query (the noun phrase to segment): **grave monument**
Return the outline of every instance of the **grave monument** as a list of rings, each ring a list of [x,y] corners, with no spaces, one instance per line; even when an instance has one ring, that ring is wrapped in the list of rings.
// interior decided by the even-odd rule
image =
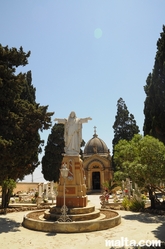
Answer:
[[[64,165],[68,168],[69,172],[67,178],[65,179],[60,175],[58,190],[58,195],[56,199],[56,206],[61,208],[64,204],[64,180],[65,182],[65,202],[67,207],[85,207],[87,204],[87,198],[86,191],[85,178],[83,166],[83,163],[79,155],[80,151],[80,147],[82,140],[82,124],[87,122],[92,119],[90,117],[84,118],[77,118],[75,112],[72,111],[69,116],[68,119],[64,118],[65,119],[56,118],[55,121],[64,124],[64,135],[65,147],[64,149],[65,153],[62,160],[61,169],[62,169]]]
[[[95,209],[95,206],[91,203],[87,201],[86,188],[84,175],[83,164],[79,154],[80,150],[80,146],[82,139],[82,124],[87,122],[92,118],[77,118],[75,112],[71,112],[68,119],[56,119],[54,120],[64,124],[65,136],[65,153],[62,162],[60,172],[61,170],[60,181],[58,187],[58,194],[56,200],[56,205],[52,205],[48,210],[42,211],[38,211],[31,212],[24,216],[23,222],[23,226],[30,229],[38,231],[61,233],[87,232],[96,231],[107,229],[115,226],[120,224],[121,220],[121,216],[117,212],[106,209],[106,213],[104,209]],[[39,220],[34,218],[34,212],[36,216],[39,215]]]

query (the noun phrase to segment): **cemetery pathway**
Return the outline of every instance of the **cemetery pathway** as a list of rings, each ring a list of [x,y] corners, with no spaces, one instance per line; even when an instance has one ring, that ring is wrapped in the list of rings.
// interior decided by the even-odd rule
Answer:
[[[25,212],[11,213],[4,215],[0,215],[0,248],[11,249],[48,249],[52,248],[65,249],[102,249],[111,248],[110,246],[106,246],[106,240],[112,240],[116,243],[123,240],[128,240],[126,241],[135,240],[137,243],[141,240],[147,241],[148,240],[165,240],[165,216],[156,216],[144,213],[135,213],[127,211],[117,211],[122,217],[122,221],[120,225],[116,227],[106,230],[87,233],[59,234],[54,234],[50,233],[40,232],[29,230],[21,226]],[[100,207],[99,200],[99,195],[89,195],[88,197],[91,202],[95,204],[96,208]]]

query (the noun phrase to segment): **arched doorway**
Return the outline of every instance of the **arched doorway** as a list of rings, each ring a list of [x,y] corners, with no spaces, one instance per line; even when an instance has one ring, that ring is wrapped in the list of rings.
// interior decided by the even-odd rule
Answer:
[[[92,180],[93,190],[99,190],[100,188],[100,172],[93,172],[92,175]]]

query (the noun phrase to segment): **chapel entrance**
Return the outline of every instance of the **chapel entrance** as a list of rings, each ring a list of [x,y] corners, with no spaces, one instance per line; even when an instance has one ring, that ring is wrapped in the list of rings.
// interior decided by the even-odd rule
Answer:
[[[92,178],[93,190],[96,190],[100,189],[100,172],[93,172],[92,174]]]

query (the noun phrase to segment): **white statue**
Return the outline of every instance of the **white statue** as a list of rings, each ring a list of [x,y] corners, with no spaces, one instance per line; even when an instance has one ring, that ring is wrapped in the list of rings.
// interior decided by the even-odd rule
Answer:
[[[61,123],[64,124],[64,131],[65,149],[65,153],[68,155],[72,155],[79,154],[80,150],[80,146],[82,141],[82,123],[87,123],[87,122],[92,119],[90,117],[86,118],[77,118],[75,112],[72,111],[69,116],[68,119],[61,119],[57,118],[54,120],[59,122],[57,123]]]

